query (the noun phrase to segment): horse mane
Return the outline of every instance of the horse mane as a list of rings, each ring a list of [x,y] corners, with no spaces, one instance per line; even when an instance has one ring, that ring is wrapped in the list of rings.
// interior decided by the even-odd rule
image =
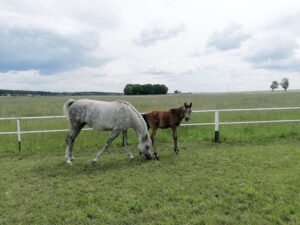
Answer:
[[[132,109],[136,114],[141,123],[145,123],[146,131],[147,133],[147,125],[144,119],[134,106],[128,102],[124,100],[117,100],[117,102],[122,103],[130,107],[130,109]]]
[[[128,102],[124,100],[117,100],[117,102],[122,103],[130,107],[136,114],[141,114],[135,109],[136,108],[132,106],[134,105],[132,105]]]

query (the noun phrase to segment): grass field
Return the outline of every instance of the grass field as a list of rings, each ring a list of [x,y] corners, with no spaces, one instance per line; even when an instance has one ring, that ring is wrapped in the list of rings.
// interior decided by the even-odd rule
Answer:
[[[122,150],[120,137],[111,146],[112,153],[105,153],[96,165],[90,162],[109,136],[107,132],[86,131],[80,134],[75,145],[74,154],[76,159],[72,167],[67,166],[64,161],[66,133],[38,134],[22,134],[22,152],[19,156],[17,149],[16,135],[0,135],[0,224],[300,224],[300,142],[300,123],[289,123],[285,124],[220,126],[221,142],[216,145],[213,141],[213,127],[180,127],[178,131],[180,154],[176,156],[173,152],[170,130],[160,130],[157,135],[157,149],[160,155],[161,161],[146,161],[137,154],[137,139],[132,130],[129,136],[130,147],[136,157],[130,161]],[[129,101],[140,111],[178,107],[185,102],[193,102],[193,109],[200,109],[270,107],[299,106],[300,92],[285,93],[203,94],[157,96],[119,97],[91,97],[95,99],[108,100],[123,99]],[[62,115],[62,106],[67,97],[0,97],[0,117],[21,116]],[[291,111],[227,113],[221,114],[221,121],[292,119],[300,118],[299,110]],[[21,130],[52,129],[63,129],[68,127],[66,119],[51,119],[39,121],[21,121]],[[213,122],[213,113],[198,114],[194,113],[191,122]],[[0,121],[0,131],[15,131],[16,127],[15,121]]]

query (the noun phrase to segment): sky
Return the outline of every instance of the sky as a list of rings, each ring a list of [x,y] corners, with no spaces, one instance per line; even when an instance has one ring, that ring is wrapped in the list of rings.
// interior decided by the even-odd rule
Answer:
[[[286,76],[290,82],[289,89],[300,89],[300,1],[296,0],[213,0],[207,1],[197,0],[73,0],[0,0],[0,89],[32,90],[61,92],[70,91],[89,91],[122,92],[127,83],[154,84],[165,84],[171,94],[176,90],[183,92],[225,92],[270,90],[271,81],[280,81]]]

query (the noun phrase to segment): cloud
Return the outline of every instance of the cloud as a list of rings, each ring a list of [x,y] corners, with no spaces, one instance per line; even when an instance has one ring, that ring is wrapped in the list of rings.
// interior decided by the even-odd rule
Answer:
[[[152,66],[154,67],[150,67],[145,70],[142,71],[143,74],[147,74],[158,75],[163,75],[172,74],[172,72],[165,69],[160,68],[156,67]]]
[[[18,0],[1,0],[0,5],[0,24],[16,26],[37,27],[51,29],[54,31],[61,33],[66,33],[81,30],[111,30],[117,28],[120,22],[119,17],[120,12],[115,3],[105,1],[85,0],[76,0],[78,1],[66,0],[62,1],[56,0],[48,0],[46,3],[38,0],[30,0],[26,1]]]
[[[278,18],[273,20],[267,27],[267,29],[269,29],[276,30],[280,32],[289,33],[292,35],[294,34],[298,36],[300,33],[300,12],[296,12],[298,13],[294,13],[282,16]]]
[[[60,35],[50,31],[49,30],[21,28],[11,28],[3,27],[0,31],[0,72],[15,71],[38,70],[45,74],[50,74],[56,72],[72,69],[85,66],[89,66],[94,67],[99,66],[109,60],[104,54],[97,54],[93,53],[94,49],[103,50],[95,40],[89,39],[83,41],[74,39],[75,38]]]
[[[146,47],[153,45],[157,42],[162,40],[166,40],[177,37],[179,34],[185,31],[185,27],[183,24],[171,25],[167,25],[163,23],[158,22],[154,22],[146,26],[141,32],[139,36],[134,42],[138,45],[140,45]]]
[[[79,68],[77,69],[53,74],[50,76],[45,76],[38,71],[29,70],[27,71],[12,71],[4,73],[0,73],[0,89],[32,90],[39,91],[39,90],[50,91],[93,91],[105,91],[107,92],[114,91],[118,92],[122,86],[122,80],[118,75],[109,76],[102,72],[102,68]]]
[[[222,51],[225,51],[233,49],[239,48],[243,42],[251,37],[251,35],[243,31],[242,26],[237,24],[230,24],[230,25],[221,31],[211,34],[207,42],[207,46],[210,48],[215,48]]]
[[[244,58],[249,62],[256,68],[262,68],[280,70],[299,70],[300,66],[300,62],[297,58],[295,53],[298,49],[297,41],[288,37],[277,37],[271,36],[273,37],[267,37],[259,39],[252,40],[248,47]]]

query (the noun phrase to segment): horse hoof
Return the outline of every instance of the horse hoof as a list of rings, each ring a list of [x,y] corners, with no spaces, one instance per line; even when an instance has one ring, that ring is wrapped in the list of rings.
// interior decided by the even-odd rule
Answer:
[[[99,160],[97,159],[96,158],[92,160],[92,163],[95,163]]]
[[[160,159],[158,155],[155,155],[155,158],[158,162]]]
[[[132,159],[130,160],[134,159],[134,156],[129,156],[129,159]]]
[[[67,165],[72,166],[72,162],[71,161],[67,161]]]

